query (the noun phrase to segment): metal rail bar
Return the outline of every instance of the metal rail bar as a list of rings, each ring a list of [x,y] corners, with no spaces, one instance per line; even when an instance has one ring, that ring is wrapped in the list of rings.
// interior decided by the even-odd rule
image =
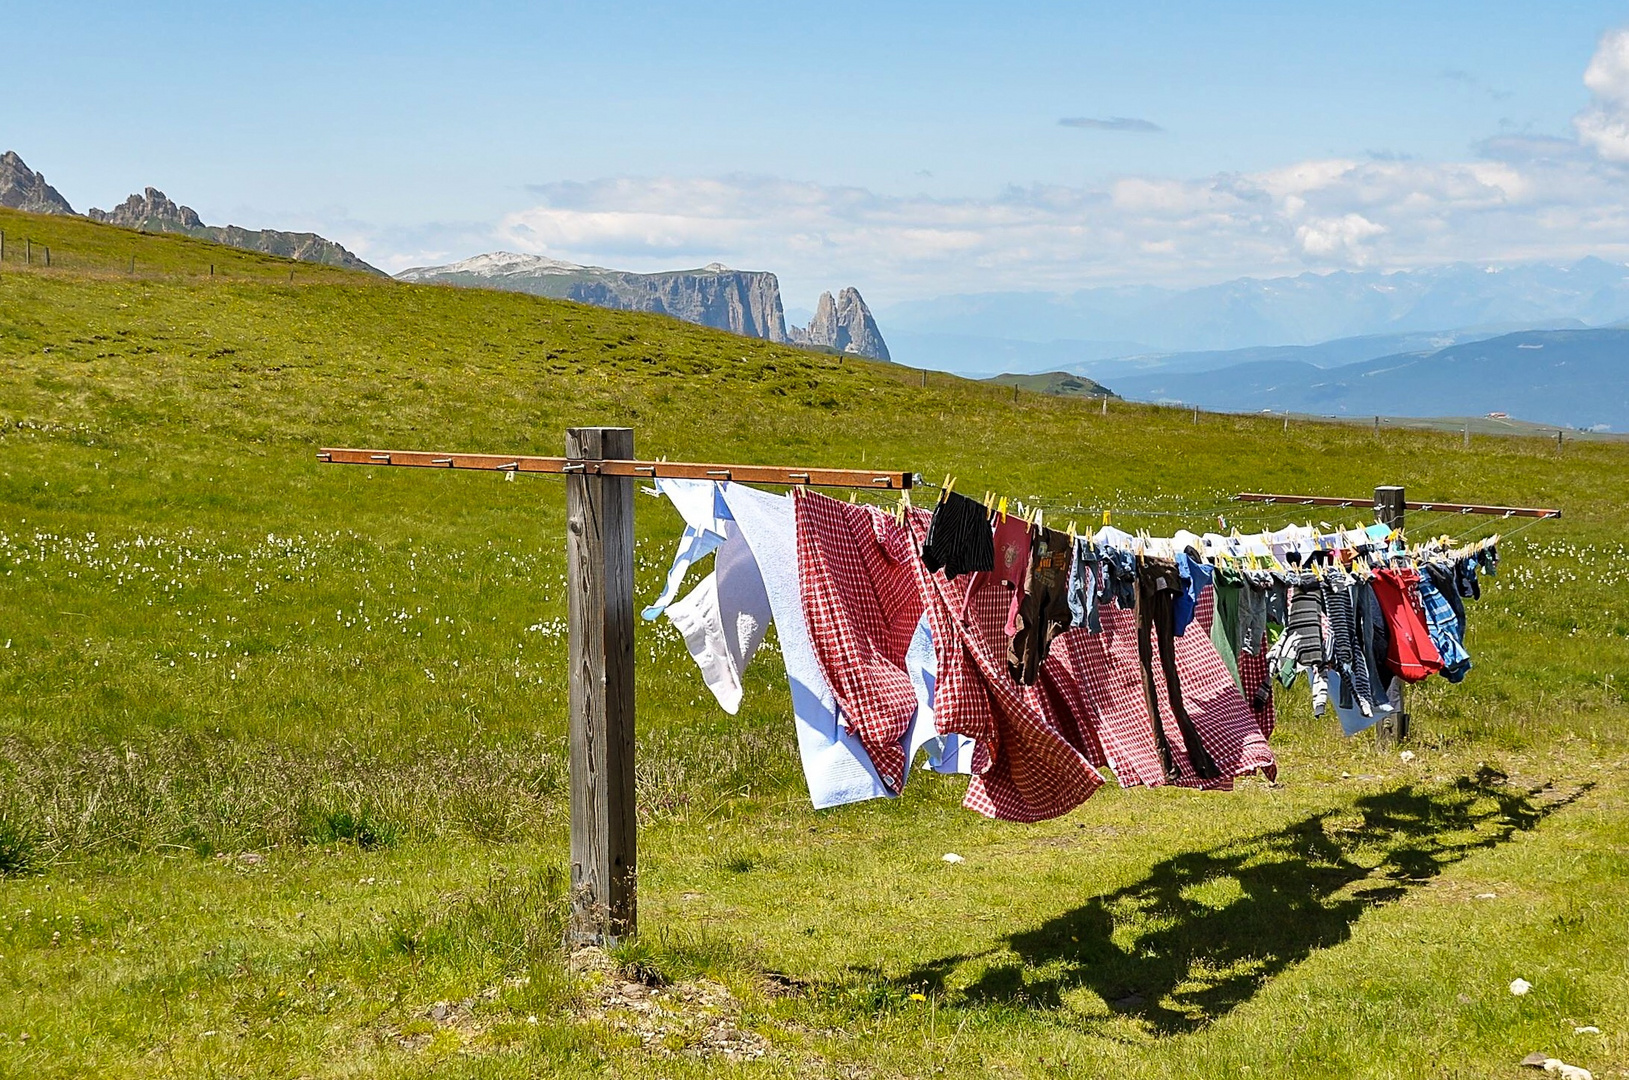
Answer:
[[[1546,519],[1562,517],[1562,511],[1558,509],[1433,502],[1418,502],[1411,501],[1401,504],[1408,510]],[[1273,494],[1246,492],[1235,496],[1235,501],[1297,505],[1376,508],[1373,499]]]
[[[321,448],[316,455],[324,463],[516,472],[561,475],[572,474],[631,477],[720,480],[765,484],[904,490],[912,488],[913,473],[899,471],[777,467],[757,465],[715,464],[613,459],[594,460],[553,457],[342,448]]]

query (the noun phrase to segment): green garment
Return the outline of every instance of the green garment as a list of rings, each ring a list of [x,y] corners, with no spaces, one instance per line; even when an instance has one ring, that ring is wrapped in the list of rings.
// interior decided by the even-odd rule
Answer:
[[[1211,626],[1212,641],[1236,684],[1242,690],[1242,682],[1237,663],[1238,648],[1237,643],[1239,608],[1239,597],[1244,577],[1236,570],[1224,567],[1216,567],[1213,582],[1215,593],[1215,609]]]

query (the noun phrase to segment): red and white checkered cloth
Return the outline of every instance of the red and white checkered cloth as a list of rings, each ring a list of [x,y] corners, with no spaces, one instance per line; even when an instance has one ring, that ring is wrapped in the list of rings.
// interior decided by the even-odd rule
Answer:
[[[903,785],[906,765],[903,741],[919,703],[904,666],[905,655],[924,606],[915,571],[920,564],[908,530],[883,511],[800,490],[795,503],[799,582],[811,644],[845,721],[866,750],[882,782],[897,793]]]
[[[1244,699],[1208,635],[1214,612],[1214,589],[1206,589],[1197,603],[1194,621],[1186,633],[1174,638],[1176,665],[1185,707],[1204,746],[1224,775],[1217,780],[1199,781],[1187,759],[1183,740],[1170,708],[1164,677],[1155,649],[1153,678],[1163,726],[1173,754],[1185,778],[1178,783],[1186,786],[1228,790],[1235,777],[1261,771],[1271,778],[1276,776],[1276,764],[1260,722]],[[1100,713],[1100,733],[1120,783],[1155,785],[1164,782],[1150,725],[1137,650],[1137,614],[1110,606],[1102,610],[1102,649],[1070,643],[1083,663],[1078,668]],[[1063,638],[1086,636],[1083,631],[1071,630]]]
[[[958,734],[975,739],[974,773],[962,805],[990,817],[1017,822],[1033,822],[1060,816],[1086,800],[1103,782],[1088,757],[1073,745],[1070,735],[1086,744],[1072,717],[1065,723],[1060,716],[1071,708],[1067,690],[1043,676],[1042,684],[1024,688],[1013,681],[1006,666],[1008,591],[998,587],[976,588],[985,575],[952,583],[941,573],[929,573],[919,560],[914,563],[934,643],[937,666],[934,703],[936,728],[940,734]],[[919,512],[910,518],[918,538],[924,536],[928,514]],[[969,601],[968,588],[976,587]]]
[[[1252,713],[1264,738],[1270,738],[1276,725],[1276,710],[1272,694],[1273,682],[1270,676],[1266,656],[1267,648],[1263,642],[1254,654],[1241,653],[1238,657],[1240,678],[1248,704],[1256,689],[1265,682],[1269,689],[1269,695],[1263,709],[1259,713],[1252,709]]]

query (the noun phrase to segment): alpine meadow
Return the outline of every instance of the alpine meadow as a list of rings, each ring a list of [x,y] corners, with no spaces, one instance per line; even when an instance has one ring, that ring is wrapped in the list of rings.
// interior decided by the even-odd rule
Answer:
[[[0,1072],[8,1076],[499,1077],[1515,1077],[1530,1051],[1629,1076],[1629,443],[1439,432],[1207,413],[1043,393],[750,339],[669,319],[514,293],[413,284],[85,221],[0,210]],[[1404,484],[1411,499],[1561,507],[1561,519],[1526,522],[1412,511],[1410,536],[1505,534],[1500,571],[1469,604],[1470,677],[1411,689],[1412,737],[1387,751],[1312,714],[1304,682],[1277,697],[1278,780],[1246,779],[1231,793],[1107,785],[1068,816],[1029,826],[989,820],[960,807],[967,778],[918,771],[899,798],[813,811],[799,766],[785,673],[772,654],[748,669],[741,713],[721,713],[667,621],[636,629],[640,935],[596,957],[563,946],[567,894],[565,494],[558,478],[319,464],[321,445],[559,455],[568,426],[630,426],[641,458],[907,470],[1047,508],[1048,522],[1153,530],[1358,522],[1375,485]],[[667,500],[636,495],[636,604],[659,593],[683,524]],[[1353,495],[1352,509],[1232,502],[1239,491]]]

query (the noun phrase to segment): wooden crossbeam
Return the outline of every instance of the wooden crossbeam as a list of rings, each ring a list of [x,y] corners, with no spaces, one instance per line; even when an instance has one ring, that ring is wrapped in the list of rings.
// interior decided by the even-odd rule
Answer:
[[[1431,512],[1448,512],[1472,515],[1483,515],[1547,519],[1562,517],[1561,509],[1434,502],[1422,502],[1408,501],[1401,504],[1403,509]],[[1246,492],[1235,495],[1235,501],[1296,505],[1379,508],[1378,504],[1369,499],[1319,496],[1289,495]]]
[[[318,451],[318,460],[324,463],[519,472],[523,473],[714,480],[778,485],[865,488],[880,490],[905,490],[913,487],[913,473],[899,471],[780,467],[756,465],[695,463],[623,459],[601,459],[341,448],[324,448]]]

